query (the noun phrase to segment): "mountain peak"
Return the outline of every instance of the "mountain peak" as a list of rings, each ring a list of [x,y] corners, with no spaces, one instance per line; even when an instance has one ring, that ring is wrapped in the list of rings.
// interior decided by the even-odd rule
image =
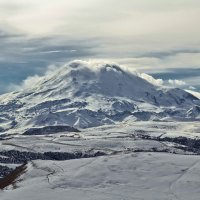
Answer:
[[[99,126],[105,124],[112,124],[119,121],[130,120],[159,120],[174,119],[187,120],[199,118],[199,109],[193,109],[200,105],[200,100],[188,93],[180,89],[166,89],[154,85],[142,78],[136,73],[130,71],[123,67],[112,63],[78,61],[73,61],[49,73],[45,76],[41,77],[38,83],[20,92],[11,93],[0,97],[0,109],[1,113],[0,120],[0,130],[4,131],[30,127],[37,127],[53,125],[66,125],[84,128],[94,126]]]
[[[49,78],[45,77],[45,81],[39,83],[39,88],[54,89],[54,93],[57,89],[59,93],[62,90],[69,97],[85,96],[87,94],[93,94],[93,93],[102,95],[111,96],[132,97],[139,94],[156,89],[152,84],[141,78],[135,74],[124,69],[120,66],[112,63],[96,62],[77,61],[73,61],[62,67],[54,72]]]

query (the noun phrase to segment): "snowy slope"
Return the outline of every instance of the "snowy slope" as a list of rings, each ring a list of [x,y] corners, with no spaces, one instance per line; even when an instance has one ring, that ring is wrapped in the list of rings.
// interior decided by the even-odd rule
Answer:
[[[76,200],[80,199],[85,200],[114,200],[112,199],[121,200],[170,200],[178,200],[176,199],[186,200],[190,199],[195,200],[199,200],[199,187],[200,183],[199,176],[200,170],[199,165],[200,161],[198,156],[174,155],[159,153],[134,153],[126,155],[125,154],[114,156],[101,157],[85,159],[72,160],[59,162],[53,161],[35,161],[29,164],[26,173],[21,176],[21,181],[18,182],[16,189],[12,190],[12,186],[0,194],[1,200],[12,200],[16,198],[24,200],[30,199],[35,200],[47,199],[52,200]]]
[[[199,147],[200,141],[200,126],[198,122],[168,122],[138,121],[129,123],[124,122],[113,125],[107,125],[85,129],[81,132],[71,133],[64,133],[47,135],[13,135],[0,141],[0,172],[2,172],[1,166],[13,167],[28,161],[25,170],[11,183],[0,192],[0,200],[7,200],[19,199],[24,200],[28,199],[35,200],[47,199],[70,200],[76,199],[93,200],[109,200],[113,199],[120,200],[170,200],[186,200],[190,199],[195,200],[199,200],[200,189],[199,191],[200,181],[199,177],[200,169]],[[2,183],[0,178],[0,188]],[[94,152],[98,153],[95,157]],[[82,157],[87,154],[88,156]]]
[[[68,125],[80,128],[84,128],[98,126],[106,124],[114,124],[119,121],[136,120],[168,120],[172,119],[181,120],[199,120],[199,112],[200,100],[196,97],[189,93],[180,89],[176,89],[162,88],[152,84],[142,78],[136,73],[131,72],[124,68],[115,64],[97,63],[93,63],[82,61],[73,61],[43,77],[34,85],[21,91],[7,94],[0,96],[0,130],[2,133],[7,132],[23,132],[26,128],[54,125]]]

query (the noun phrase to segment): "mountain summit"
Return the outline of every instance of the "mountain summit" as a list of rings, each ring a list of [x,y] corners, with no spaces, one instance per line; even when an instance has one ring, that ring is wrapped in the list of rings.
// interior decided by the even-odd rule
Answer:
[[[9,93],[0,96],[0,131],[3,133],[9,131],[13,132],[35,127],[40,127],[52,125],[67,125],[79,128],[84,128],[109,124],[113,124],[120,121],[137,120],[200,120],[200,100],[189,93],[177,88],[169,89],[154,85],[142,78],[136,73],[131,72],[123,67],[115,64],[103,63],[94,63],[82,61],[73,61],[60,68],[53,71],[40,78],[36,84],[32,85],[21,91]]]

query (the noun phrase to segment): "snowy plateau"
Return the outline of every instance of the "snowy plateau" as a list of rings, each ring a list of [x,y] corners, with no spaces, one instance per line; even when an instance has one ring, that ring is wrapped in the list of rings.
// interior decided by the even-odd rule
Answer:
[[[145,79],[138,73],[117,64],[100,62],[73,61],[57,69],[50,71],[43,76],[37,78],[37,82],[25,86],[22,90],[1,95],[0,102],[0,200],[7,200],[19,199],[26,200],[80,200],[200,200],[200,192],[200,99],[187,91],[177,88],[170,88],[158,85],[154,79],[149,80]]]

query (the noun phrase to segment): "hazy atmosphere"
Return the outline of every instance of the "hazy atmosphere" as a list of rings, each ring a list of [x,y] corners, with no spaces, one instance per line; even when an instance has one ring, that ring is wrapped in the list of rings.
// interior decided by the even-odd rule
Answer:
[[[86,60],[108,60],[125,65],[135,69],[140,72],[144,72],[150,74],[156,78],[163,79],[164,84],[180,87],[196,91],[200,91],[200,47],[200,28],[198,19],[200,18],[200,0],[142,0],[138,1],[134,0],[128,0],[124,1],[116,0],[75,0],[71,1],[61,0],[27,0],[0,0],[0,42],[1,46],[0,53],[0,93],[14,90],[22,81],[28,77],[43,74],[50,65],[58,66],[64,63],[75,59]]]

